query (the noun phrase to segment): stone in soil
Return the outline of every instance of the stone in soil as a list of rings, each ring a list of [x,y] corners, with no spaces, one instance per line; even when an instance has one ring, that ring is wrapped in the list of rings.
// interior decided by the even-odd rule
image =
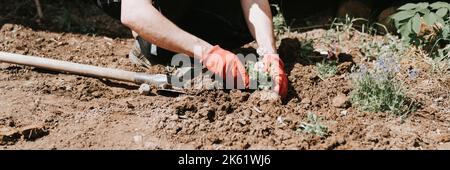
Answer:
[[[334,98],[333,97],[332,103],[333,107],[340,108],[348,108],[350,106],[349,97],[348,97],[344,94],[341,93],[339,94]]]

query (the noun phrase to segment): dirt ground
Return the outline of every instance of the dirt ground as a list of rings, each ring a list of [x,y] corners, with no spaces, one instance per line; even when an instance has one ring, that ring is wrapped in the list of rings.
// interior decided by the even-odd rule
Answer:
[[[340,61],[338,75],[326,80],[319,79],[314,64],[309,63],[299,52],[299,47],[307,37],[321,37],[325,31],[319,29],[301,33],[291,33],[283,36],[280,47],[280,52],[285,61],[290,84],[288,99],[284,102],[259,100],[258,92],[231,90],[200,90],[192,94],[175,97],[157,96],[144,96],[139,94],[137,85],[59,73],[29,67],[0,63],[0,130],[0,149],[296,149],[450,149],[450,74],[438,75],[426,73],[429,66],[420,62],[407,62],[402,69],[412,66],[424,72],[415,80],[406,81],[409,96],[421,103],[418,110],[404,118],[394,116],[387,113],[374,113],[362,112],[352,105],[342,108],[334,107],[333,99],[340,94],[348,95],[352,88],[350,77],[350,66],[363,63],[357,52],[351,52],[351,60]],[[147,70],[135,67],[129,61],[127,56],[133,41],[127,30],[118,23],[107,17],[94,7],[87,13],[79,13],[80,6],[71,12],[86,19],[86,25],[92,24],[96,34],[88,34],[89,29],[72,31],[58,27],[53,20],[37,22],[34,16],[33,6],[27,3],[21,7],[4,5],[8,3],[20,3],[12,0],[5,1],[0,4],[0,51],[45,57],[99,66],[151,73],[165,73],[165,66],[159,65]],[[322,123],[328,127],[329,136],[323,137],[296,131],[301,122],[307,122],[307,115],[310,111],[322,117]],[[61,13],[55,12],[46,12],[46,18],[56,18]],[[346,45],[349,49],[355,48],[355,42],[349,40]],[[46,6],[62,7],[62,3],[54,2]]]

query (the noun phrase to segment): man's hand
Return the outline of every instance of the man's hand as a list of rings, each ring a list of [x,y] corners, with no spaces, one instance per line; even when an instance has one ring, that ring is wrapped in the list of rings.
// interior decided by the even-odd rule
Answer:
[[[230,52],[225,50],[218,46],[213,46],[208,53],[202,56],[200,62],[204,64],[207,69],[215,74],[220,76],[228,82],[231,78],[238,86],[238,88],[249,88],[249,77],[247,73],[245,68],[242,63],[236,55]]]
[[[286,98],[288,89],[288,81],[287,76],[284,69],[284,64],[282,60],[280,59],[278,54],[266,54],[263,59],[264,65],[264,69],[270,73],[271,79],[273,83],[273,89],[282,99]]]

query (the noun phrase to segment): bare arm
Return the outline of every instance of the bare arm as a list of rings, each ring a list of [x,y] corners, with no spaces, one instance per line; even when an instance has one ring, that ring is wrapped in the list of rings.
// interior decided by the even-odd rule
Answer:
[[[185,54],[194,57],[194,49],[201,47],[203,52],[197,55],[202,55],[213,46],[212,45],[197,37],[188,33],[177,26],[160,13],[152,4],[152,0],[122,0],[121,9],[121,19],[122,23],[140,35],[144,39],[154,44],[159,47],[172,51]]]
[[[268,0],[241,0],[241,2],[245,17],[250,31],[256,40],[260,48],[264,49],[266,53],[276,53],[276,46],[274,36],[274,30],[272,18],[272,14],[270,9],[270,5]]]

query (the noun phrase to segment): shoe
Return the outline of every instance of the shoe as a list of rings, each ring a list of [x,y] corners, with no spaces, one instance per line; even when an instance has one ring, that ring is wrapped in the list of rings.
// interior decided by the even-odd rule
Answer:
[[[152,54],[154,53],[151,51],[156,51],[156,47],[139,37],[137,37],[135,41],[134,45],[130,53],[129,54],[129,58],[131,62],[135,65],[144,67],[149,68],[153,65],[157,63],[152,59],[156,58],[156,54]]]

